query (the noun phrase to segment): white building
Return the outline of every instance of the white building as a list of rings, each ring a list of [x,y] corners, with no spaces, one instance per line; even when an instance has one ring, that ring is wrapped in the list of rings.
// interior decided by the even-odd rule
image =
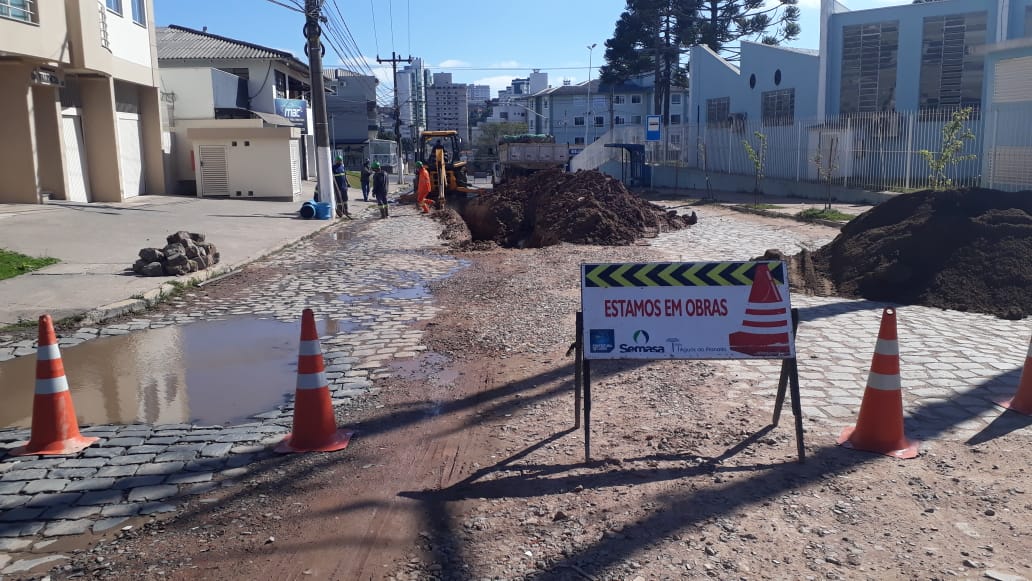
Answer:
[[[469,130],[467,88],[466,84],[457,84],[452,82],[452,77],[450,73],[434,73],[433,78],[433,84],[427,87],[427,130],[457,130],[461,139],[468,142],[470,137]]]

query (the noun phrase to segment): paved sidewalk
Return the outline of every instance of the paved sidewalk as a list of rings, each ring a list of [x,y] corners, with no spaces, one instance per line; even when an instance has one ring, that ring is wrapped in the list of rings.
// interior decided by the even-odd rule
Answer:
[[[199,198],[187,196],[142,196],[123,203],[91,204],[56,202],[43,205],[0,204],[0,247],[32,256],[50,256],[62,262],[15,278],[0,281],[0,328],[24,320],[31,321],[48,312],[55,320],[91,312],[95,321],[142,306],[142,297],[152,298],[170,281],[202,280],[236,268],[331,225],[336,220],[307,220],[299,218],[300,203],[262,200]],[[181,277],[141,277],[125,270],[136,260],[139,249],[150,246],[163,247],[167,235],[180,230],[203,233],[221,254],[221,262],[214,268]],[[353,215],[366,211],[373,203],[362,202],[360,192],[352,190],[351,210]],[[305,199],[309,199],[315,184],[304,181]],[[391,184],[392,190],[403,191],[409,186]]]

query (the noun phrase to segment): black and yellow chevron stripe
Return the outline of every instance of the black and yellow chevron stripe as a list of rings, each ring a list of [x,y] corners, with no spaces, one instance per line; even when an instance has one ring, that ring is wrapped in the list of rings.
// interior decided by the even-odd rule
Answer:
[[[585,264],[583,270],[584,275],[583,287],[650,287],[681,286],[752,286],[756,268],[761,265],[770,269],[773,279],[781,285],[786,281],[783,262],[708,262],[686,263],[636,263],[614,264]]]

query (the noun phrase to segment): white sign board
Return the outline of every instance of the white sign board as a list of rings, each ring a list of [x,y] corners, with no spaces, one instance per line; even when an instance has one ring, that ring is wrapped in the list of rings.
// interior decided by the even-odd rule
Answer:
[[[662,116],[658,115],[648,115],[646,118],[646,141],[661,141],[661,124]]]
[[[582,264],[581,280],[584,357],[588,359],[741,359],[756,358],[783,359],[795,356],[786,264],[778,261],[743,262]]]

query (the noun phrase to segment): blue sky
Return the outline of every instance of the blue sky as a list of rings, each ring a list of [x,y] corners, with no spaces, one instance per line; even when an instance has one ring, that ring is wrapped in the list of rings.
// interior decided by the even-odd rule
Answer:
[[[604,61],[604,41],[612,35],[615,23],[625,6],[625,0],[326,0],[328,10],[344,22],[351,35],[342,51],[347,59],[359,58],[363,64],[347,63],[350,68],[368,71],[367,66],[383,80],[382,87],[392,88],[389,66],[377,64],[376,57],[389,58],[392,52],[420,57],[433,72],[452,72],[454,82],[492,85],[492,97],[514,77],[526,76],[534,67],[548,73],[551,85],[560,85],[565,78],[577,83],[587,79],[590,53],[593,78]],[[267,0],[155,0],[156,23],[160,26],[175,24],[198,29],[208,26],[208,32],[292,52],[303,59],[303,15]],[[800,0],[802,34],[791,46],[817,49],[819,39],[818,0]],[[911,0],[843,0],[853,10],[911,3]],[[342,64],[332,46],[327,43],[326,65]],[[598,45],[592,52],[586,47],[594,42]],[[296,0],[275,0],[289,5]]]

